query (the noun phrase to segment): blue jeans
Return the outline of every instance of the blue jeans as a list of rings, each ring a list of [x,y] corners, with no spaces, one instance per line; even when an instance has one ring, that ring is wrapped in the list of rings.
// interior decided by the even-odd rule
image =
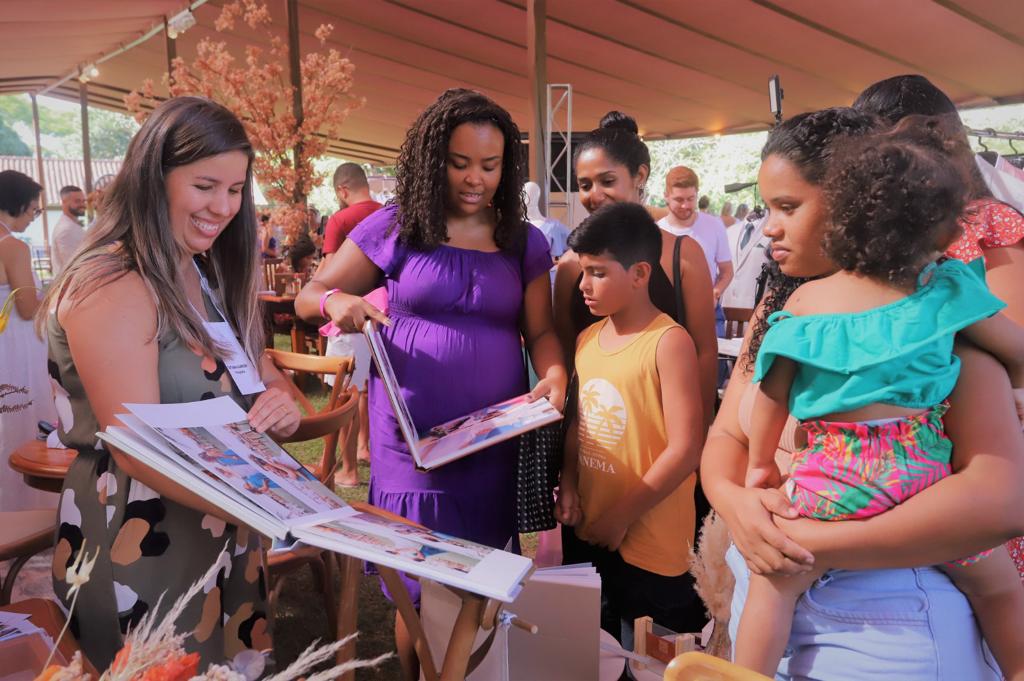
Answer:
[[[837,681],[869,679],[998,681],[1001,677],[997,664],[983,641],[967,599],[939,569],[927,568],[851,571],[834,569],[825,574],[798,601],[789,643],[775,678],[782,681]],[[749,571],[737,549],[732,545],[725,557],[736,579],[729,630],[734,641],[749,584]]]

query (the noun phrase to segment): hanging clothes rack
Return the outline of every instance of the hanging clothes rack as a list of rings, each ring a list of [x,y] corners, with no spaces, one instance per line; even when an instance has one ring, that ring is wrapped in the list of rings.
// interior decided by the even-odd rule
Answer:
[[[965,128],[967,135],[975,137],[985,151],[979,152],[979,156],[994,166],[1000,155],[1013,166],[1024,169],[1024,154],[1018,153],[1013,144],[1014,141],[1024,140],[1024,132],[1008,132],[998,131],[992,128],[981,129],[971,128]],[[1003,154],[989,150],[981,138],[1008,140],[1011,150],[1015,153]]]
[[[1024,140],[1024,132],[1005,132],[997,131],[991,128],[985,129],[965,128],[968,135],[978,137],[984,137],[1009,140]]]

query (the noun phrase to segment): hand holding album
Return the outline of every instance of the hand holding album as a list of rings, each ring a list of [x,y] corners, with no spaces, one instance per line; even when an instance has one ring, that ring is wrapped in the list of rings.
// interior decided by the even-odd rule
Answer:
[[[561,414],[546,397],[532,402],[530,394],[524,394],[432,427],[422,434],[417,431],[410,411],[401,393],[400,385],[387,354],[383,339],[371,319],[363,327],[377,369],[395,413],[402,434],[409,448],[417,467],[423,470],[430,470],[535,429],[563,419]]]
[[[518,594],[523,580],[532,570],[532,560],[376,513],[351,507],[248,419],[246,413],[228,396],[203,401],[177,404],[126,404],[129,413],[117,416],[123,426],[111,426],[97,436],[159,473],[182,484],[260,533],[290,545],[296,541],[389,567],[509,603]]]

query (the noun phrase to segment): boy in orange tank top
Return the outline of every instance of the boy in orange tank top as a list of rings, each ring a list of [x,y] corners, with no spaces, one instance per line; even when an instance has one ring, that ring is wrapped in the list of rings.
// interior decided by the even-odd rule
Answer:
[[[580,287],[591,313],[605,318],[584,330],[577,340],[575,362],[579,387],[577,410],[569,427],[556,516],[564,525],[573,526],[579,540],[566,547],[566,562],[592,562],[602,576],[602,626],[631,648],[633,619],[648,614],[658,623],[679,632],[699,631],[705,620],[703,604],[694,592],[687,551],[695,530],[694,485],[703,442],[702,405],[696,378],[698,370],[694,344],[686,331],[654,306],[647,291],[652,268],[659,266],[661,239],[657,226],[642,206],[619,202],[596,211],[570,235],[570,247],[578,254],[583,273]]]

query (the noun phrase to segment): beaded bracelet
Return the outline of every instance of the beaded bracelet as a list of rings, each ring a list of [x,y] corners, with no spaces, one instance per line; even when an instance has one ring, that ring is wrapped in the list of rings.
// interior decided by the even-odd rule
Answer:
[[[327,291],[320,297],[319,306],[320,313],[321,317],[326,319],[327,315],[325,309],[325,305],[328,297],[335,293],[341,289],[335,288]]]

